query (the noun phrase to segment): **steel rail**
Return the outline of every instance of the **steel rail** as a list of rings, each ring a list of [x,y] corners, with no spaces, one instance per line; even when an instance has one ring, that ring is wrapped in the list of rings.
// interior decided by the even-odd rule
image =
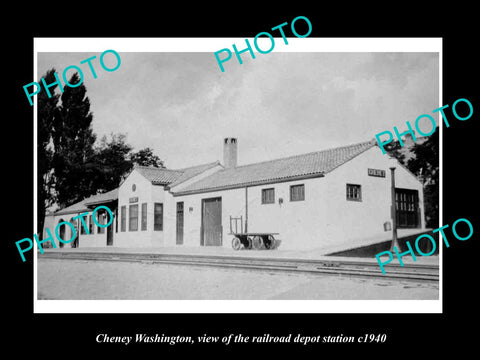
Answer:
[[[182,265],[215,267],[287,272],[294,273],[323,274],[353,276],[381,279],[389,279],[439,282],[439,269],[438,265],[416,264],[408,264],[402,267],[398,264],[389,264],[386,268],[386,275],[382,273],[377,263],[358,261],[346,259],[323,259],[319,260],[311,259],[271,258],[262,258],[238,256],[228,256],[177,254],[119,253],[106,252],[47,252],[39,254],[37,258],[58,259],[133,262],[151,264],[161,264]]]

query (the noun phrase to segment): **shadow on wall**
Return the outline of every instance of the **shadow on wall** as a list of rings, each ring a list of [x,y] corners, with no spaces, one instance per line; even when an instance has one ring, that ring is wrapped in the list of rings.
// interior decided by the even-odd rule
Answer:
[[[377,254],[384,251],[390,251],[391,239],[380,243],[337,252],[327,254],[327,256],[363,257],[373,257]],[[416,254],[415,243],[416,238],[422,234],[428,234],[434,238],[436,243],[436,247],[434,255],[439,255],[439,232],[433,234],[430,229],[424,232],[399,238],[398,239],[400,249],[397,251],[402,252],[409,250],[406,244],[407,240]],[[428,253],[432,250],[433,244],[425,238],[420,240],[418,246],[423,253]]]

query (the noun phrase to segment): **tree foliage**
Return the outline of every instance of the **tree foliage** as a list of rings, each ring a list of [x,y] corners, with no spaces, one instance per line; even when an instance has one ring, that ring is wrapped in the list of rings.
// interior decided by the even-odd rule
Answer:
[[[96,138],[91,126],[93,115],[90,111],[90,103],[84,84],[76,87],[65,86],[61,99],[61,105],[56,109],[52,129],[52,138],[54,151],[53,158],[53,168],[55,180],[56,203],[61,207],[68,206],[83,199],[95,193],[92,188],[92,171],[87,165],[94,158],[94,145]],[[81,79],[75,72],[69,81],[70,84],[77,84]]]
[[[426,221],[426,226],[432,228],[437,228],[439,225],[438,218],[439,220],[439,131],[435,131],[423,144],[415,144],[412,150],[415,156],[408,161],[407,165],[410,171],[420,178],[421,178],[424,185],[424,198]]]
[[[427,140],[421,144],[415,143],[412,150],[415,156],[408,161],[407,166],[415,175],[420,176],[424,179],[424,183],[438,183],[439,175],[439,131],[434,132]]]
[[[52,167],[53,151],[51,144],[52,128],[55,113],[60,96],[56,93],[49,98],[46,93],[41,90],[37,96],[37,187],[37,201],[38,205],[37,212],[38,214],[37,231],[40,235],[43,230],[44,220],[46,209],[52,205],[55,199],[53,189],[54,184]],[[47,83],[52,84],[55,80],[55,69],[50,69],[43,77]],[[53,93],[57,84],[49,88]]]
[[[385,145],[385,150],[389,156],[396,158],[402,165],[405,165],[405,156],[402,152],[402,147],[399,142],[400,141],[393,141]]]
[[[398,141],[393,141],[385,146],[388,155],[396,158],[401,164],[406,166],[423,184],[424,196],[424,204],[426,223],[426,227],[431,228],[437,228],[439,216],[439,132],[438,129],[423,142],[415,142],[408,150],[412,156],[407,161],[405,155],[406,149],[401,147]]]
[[[130,154],[130,159],[133,164],[136,164],[142,166],[150,166],[158,168],[163,168],[165,167],[163,161],[157,156],[153,154],[153,150],[151,148],[147,147],[145,148],[140,150],[135,153]]]
[[[163,162],[159,157],[153,154],[153,150],[147,147],[136,152],[132,152],[132,147],[127,143],[125,134],[115,134],[111,133],[109,138],[104,135],[95,149],[94,163],[89,164],[90,168],[95,169],[95,188],[100,192],[105,192],[113,189],[119,186],[121,182],[131,171],[134,165],[149,166],[160,168],[164,167]]]
[[[98,142],[92,128],[93,115],[90,109],[90,102],[85,85],[81,84],[75,87],[65,86],[62,94],[55,93],[56,84],[49,88],[52,97],[48,97],[46,92],[40,91],[37,98],[38,112],[37,142],[38,166],[37,178],[38,190],[38,234],[43,234],[43,226],[46,209],[55,204],[60,208],[66,207],[94,194],[109,191],[119,186],[120,182],[132,169],[135,164],[146,166],[164,167],[163,161],[157,156],[153,154],[153,150],[147,147],[132,153],[132,147],[127,143],[125,134],[112,134],[108,137],[104,135]],[[50,69],[43,77],[47,83],[51,84],[55,82],[55,69]],[[74,73],[68,83],[76,86],[80,81],[79,73]]]
[[[115,134],[111,133],[109,138],[104,135],[95,149],[95,156],[94,160],[90,165],[95,171],[96,176],[94,189],[95,188],[100,192],[104,192],[117,188],[125,175],[129,173],[132,167],[132,163],[129,159],[129,154],[132,149],[132,147],[126,143],[126,135],[122,134]]]

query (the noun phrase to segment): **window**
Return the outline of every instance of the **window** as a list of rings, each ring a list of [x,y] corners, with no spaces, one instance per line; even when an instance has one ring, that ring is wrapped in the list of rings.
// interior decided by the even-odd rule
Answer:
[[[94,222],[93,224],[93,219],[92,215],[89,215],[89,232],[90,234],[94,234],[94,226],[93,228]]]
[[[347,200],[356,201],[362,201],[361,192],[361,185],[350,184],[346,184],[346,198]]]
[[[86,229],[85,229],[88,225],[88,218],[87,218],[85,226],[83,226],[83,222],[86,220],[82,217],[80,218],[79,218],[80,232],[82,234],[86,234]]]
[[[137,231],[138,229],[138,204],[134,205],[130,205],[129,208],[129,231]]]
[[[304,184],[300,184],[302,185],[294,185],[290,186],[290,201],[301,201],[305,200],[305,195]]]
[[[141,208],[142,213],[141,214],[141,230],[147,230],[147,203],[142,203]]]
[[[114,214],[115,220],[115,232],[118,233],[118,210],[116,207],[115,210]]]
[[[274,188],[270,188],[266,189],[262,189],[262,204],[271,204],[275,202]]]
[[[126,230],[126,206],[121,206],[121,232],[125,232]]]
[[[97,211],[97,223],[103,225],[105,224],[106,212],[102,210],[103,211]],[[98,234],[102,234],[105,233],[105,228],[97,225],[97,232]]]
[[[163,231],[163,204],[161,203],[154,203],[154,231]]]

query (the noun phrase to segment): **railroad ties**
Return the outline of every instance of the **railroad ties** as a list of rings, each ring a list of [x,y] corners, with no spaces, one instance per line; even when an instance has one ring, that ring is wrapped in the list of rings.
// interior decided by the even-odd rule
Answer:
[[[311,259],[276,258],[194,254],[125,253],[119,252],[89,252],[73,251],[69,252],[55,251],[51,251],[38,255],[39,259],[44,258],[49,259],[109,261],[134,262],[148,264],[166,264],[192,266],[200,266],[257,270],[262,270],[272,272],[284,272],[314,274],[325,274],[354,277],[364,277],[380,279],[387,279],[410,280],[420,282],[439,282],[439,265],[407,264],[403,267],[398,264],[388,264],[385,268],[387,274],[382,274],[377,262],[363,261],[348,259],[341,259],[337,257],[333,259],[323,258],[319,260]]]

